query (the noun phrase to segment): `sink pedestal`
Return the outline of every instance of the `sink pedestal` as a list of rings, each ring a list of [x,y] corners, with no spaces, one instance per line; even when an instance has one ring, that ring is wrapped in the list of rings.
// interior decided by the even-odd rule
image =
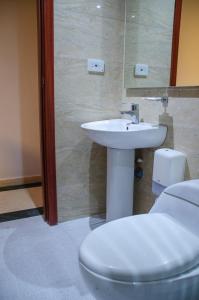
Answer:
[[[134,173],[134,161],[135,149],[158,147],[163,143],[166,137],[167,127],[160,125],[151,124],[142,122],[138,124],[132,124],[129,126],[129,120],[125,119],[115,119],[111,120],[106,120],[87,123],[80,125],[86,132],[90,139],[95,142],[108,148],[107,187],[107,221],[108,221],[132,215],[133,205],[133,195]]]
[[[106,220],[109,221],[128,216],[132,215],[133,211],[133,198],[134,176],[134,164],[135,150],[128,150],[108,148],[107,151],[107,193]]]

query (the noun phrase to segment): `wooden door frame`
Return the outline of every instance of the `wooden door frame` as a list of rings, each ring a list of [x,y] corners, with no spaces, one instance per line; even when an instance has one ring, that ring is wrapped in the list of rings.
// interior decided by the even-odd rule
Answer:
[[[178,56],[179,48],[180,30],[181,21],[182,5],[182,1],[184,0],[175,0],[174,16],[173,29],[172,47],[171,62],[170,84],[170,86],[176,86],[177,74]]]
[[[54,96],[54,29],[53,14],[54,16],[53,0],[37,0],[38,27],[39,53],[39,67],[40,89],[41,134],[42,160],[44,199],[44,218],[49,225],[53,225],[57,224],[58,217],[57,216],[57,204],[56,181],[56,172],[55,139],[55,119]]]

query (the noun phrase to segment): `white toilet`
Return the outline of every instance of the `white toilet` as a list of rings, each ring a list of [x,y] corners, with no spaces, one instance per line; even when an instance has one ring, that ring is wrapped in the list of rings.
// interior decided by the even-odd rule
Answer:
[[[79,257],[80,267],[84,278],[90,290],[95,297],[100,300],[199,300],[199,180],[192,180],[173,185],[169,187],[161,194],[152,208],[149,214],[126,217],[106,224],[98,228],[89,234],[81,245]]]

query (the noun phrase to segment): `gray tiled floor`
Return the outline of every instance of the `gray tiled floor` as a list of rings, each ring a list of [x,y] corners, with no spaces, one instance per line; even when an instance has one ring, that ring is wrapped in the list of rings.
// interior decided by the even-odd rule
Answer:
[[[103,220],[98,218],[84,218],[73,221],[66,222],[50,228],[43,220],[41,216],[3,223],[0,224],[0,300],[75,300],[79,299],[84,300],[94,300],[85,286],[80,274],[78,264],[78,251],[80,244],[87,234],[93,229],[102,224]]]

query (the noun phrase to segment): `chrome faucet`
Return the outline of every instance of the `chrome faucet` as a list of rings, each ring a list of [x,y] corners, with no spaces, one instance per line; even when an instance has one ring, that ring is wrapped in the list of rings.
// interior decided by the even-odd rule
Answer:
[[[131,106],[131,110],[127,111],[121,111],[121,114],[127,119],[131,120],[131,122],[127,124],[127,126],[131,124],[138,124],[139,122],[139,105],[137,104],[132,104]]]

